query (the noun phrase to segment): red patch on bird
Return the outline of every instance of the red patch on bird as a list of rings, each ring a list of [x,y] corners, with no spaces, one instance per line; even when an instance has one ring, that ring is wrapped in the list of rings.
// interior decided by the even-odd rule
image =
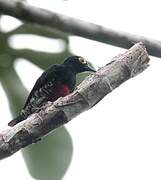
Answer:
[[[63,97],[69,94],[70,92],[70,90],[68,86],[66,85],[58,84],[60,85],[56,85],[52,88],[53,94],[54,95],[49,98],[49,101],[54,101],[58,99],[59,97]]]

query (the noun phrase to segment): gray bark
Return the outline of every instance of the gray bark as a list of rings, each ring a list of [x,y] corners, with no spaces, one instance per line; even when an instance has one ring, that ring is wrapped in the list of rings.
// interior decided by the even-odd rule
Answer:
[[[129,48],[135,43],[142,41],[145,44],[148,51],[150,55],[158,57],[161,57],[161,41],[154,40],[149,38],[144,38],[146,37],[131,34],[114,30],[98,25],[77,19],[52,12],[39,8],[30,5],[25,2],[21,2],[13,0],[0,0],[0,13],[9,15],[20,19],[33,24],[37,24],[42,26],[44,27],[48,27],[56,29],[67,33],[75,35],[94,40],[109,44],[120,47],[128,49]]]
[[[129,79],[140,73],[148,67],[149,58],[147,52],[143,43],[138,43],[123,54],[117,56],[113,58],[111,62],[101,68],[95,73],[94,73],[89,76],[76,88],[74,92],[65,97],[60,98],[54,102],[49,102],[38,112],[30,116],[24,121],[11,128],[4,131],[0,133],[0,160],[11,155],[20,149],[28,145],[36,142],[41,139],[44,135],[68,122],[76,116],[85,111],[91,108],[96,104],[107,94],[124,82]]]

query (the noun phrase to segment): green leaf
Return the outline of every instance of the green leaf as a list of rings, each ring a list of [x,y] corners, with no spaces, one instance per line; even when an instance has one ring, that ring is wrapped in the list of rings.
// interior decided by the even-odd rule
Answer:
[[[72,142],[70,136],[67,131],[64,127],[61,127],[51,133],[46,137],[42,140],[36,144],[31,145],[23,150],[22,152],[29,171],[31,175],[35,178],[39,180],[61,180],[68,168],[71,161],[73,151]]]
[[[16,116],[20,110],[23,106],[23,105],[28,93],[26,89],[21,81],[19,77],[13,68],[14,67],[9,67],[11,68],[6,68],[0,69],[0,73],[2,85],[6,93],[8,98],[11,111],[14,116]]]
[[[41,68],[45,69],[46,68],[50,65],[52,64],[61,63],[65,60],[64,59],[72,55],[68,50],[65,51],[61,53],[50,53],[39,51],[28,49],[21,49],[17,50],[13,49],[10,49],[11,54],[17,58],[24,58],[33,63]]]
[[[48,28],[43,28],[42,26],[34,25],[25,23],[23,24],[10,32],[6,33],[9,35],[24,34],[31,34],[47,37],[49,38],[62,39],[68,43],[68,38],[66,34],[61,32],[57,30],[55,30]]]

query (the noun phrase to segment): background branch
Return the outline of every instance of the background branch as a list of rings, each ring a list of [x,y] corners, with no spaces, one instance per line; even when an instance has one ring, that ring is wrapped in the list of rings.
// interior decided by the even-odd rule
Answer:
[[[39,8],[30,5],[25,2],[14,1],[6,0],[0,0],[0,13],[9,15],[15,17],[16,17],[27,22],[33,23],[44,26],[57,29],[58,30],[71,34],[98,41],[116,46],[129,49],[134,43],[141,41],[145,44],[149,54],[157,57],[161,57],[161,41],[154,40],[152,39],[123,32],[117,31],[110,29],[106,28],[102,26],[91,23],[77,19],[62,15]]]
[[[49,102],[38,112],[30,116],[27,120],[23,121],[15,126],[0,133],[0,159],[7,157],[11,155],[20,149],[41,139],[41,137],[60,126],[68,122],[73,118],[78,115],[82,112],[92,107],[96,104],[107,94],[124,82],[130,78],[140,73],[147,68],[149,60],[148,55],[143,43],[138,43],[126,52],[113,58],[111,62],[105,66],[99,69],[96,73],[92,74],[85,79],[77,88],[74,92],[65,97],[59,99],[53,103]]]

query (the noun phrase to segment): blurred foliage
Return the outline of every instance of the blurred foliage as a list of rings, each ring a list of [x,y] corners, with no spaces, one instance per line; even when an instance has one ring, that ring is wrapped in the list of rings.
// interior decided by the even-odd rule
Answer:
[[[35,179],[42,180],[58,180],[62,179],[63,176],[68,168],[69,164],[71,160],[71,150],[72,144],[70,138],[68,137],[68,133],[65,128],[61,127],[60,127],[46,137],[35,145],[32,145],[28,147],[23,150],[23,154],[25,159],[25,161],[30,172]]]
[[[17,58],[24,58],[32,63],[33,63],[41,68],[47,68],[51,64],[60,63],[67,57],[71,55],[68,49],[69,43],[68,38],[65,33],[55,31],[41,27],[28,24],[24,23],[15,29],[9,32],[4,32],[0,31],[0,80],[5,91],[7,95],[11,111],[14,117],[18,114],[20,110],[23,106],[26,98],[28,94],[28,92],[16,72],[14,68],[14,63]],[[44,138],[43,140],[36,144],[31,145],[23,150],[22,152],[29,171],[31,175],[37,179],[44,180],[60,180],[64,175],[71,161],[72,154],[73,150],[71,137],[65,128],[61,127]],[[12,35],[16,35],[18,34],[32,34],[46,37],[54,39],[59,39],[63,40],[65,44],[65,48],[63,52],[59,53],[50,53],[32,50],[33,49],[14,49],[9,46],[8,40]]]

